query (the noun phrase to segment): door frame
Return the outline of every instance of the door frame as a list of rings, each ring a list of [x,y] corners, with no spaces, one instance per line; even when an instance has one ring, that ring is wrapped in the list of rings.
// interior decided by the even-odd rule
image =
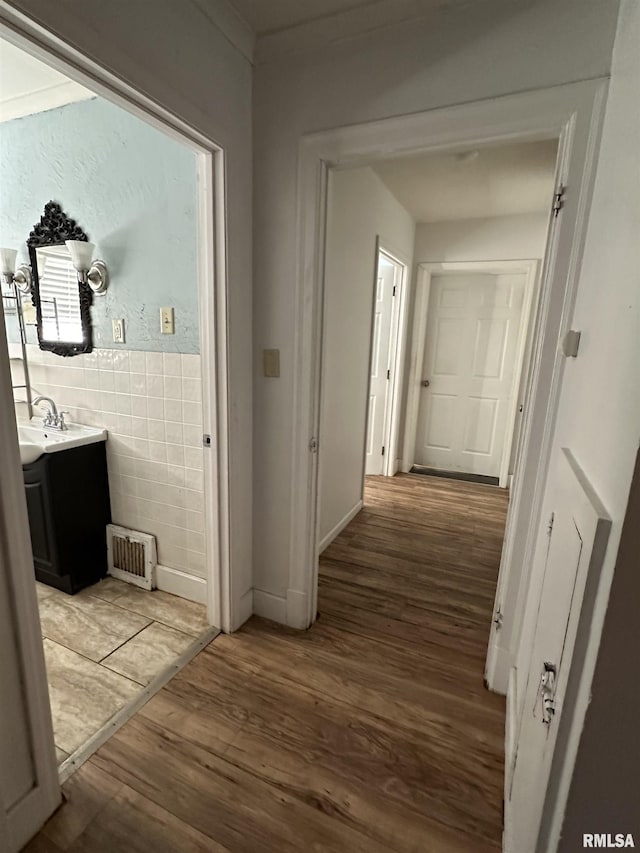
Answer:
[[[197,187],[197,279],[200,350],[202,373],[203,432],[211,435],[210,452],[204,453],[206,607],[209,622],[225,631],[233,630],[240,604],[231,598],[229,523],[228,371],[227,307],[228,297],[226,235],[225,151],[222,147],[127,84],[83,54],[25,17],[0,5],[0,36],[31,55],[193,151],[196,155]]]
[[[397,451],[399,440],[398,430],[403,383],[404,365],[404,353],[406,344],[407,296],[410,261],[402,253],[390,248],[390,244],[379,235],[376,242],[376,262],[369,361],[369,384],[370,382],[373,335],[373,324],[375,312],[375,289],[377,282],[379,255],[383,253],[400,271],[396,297],[392,305],[391,330],[389,346],[390,386],[385,405],[383,433],[383,445],[386,451],[383,459],[382,476],[394,476],[398,469],[398,456]],[[365,439],[363,473],[366,469],[366,437]],[[365,436],[368,436],[369,423],[367,418]],[[364,498],[364,477],[363,475],[362,498]]]
[[[523,274],[525,278],[525,288],[516,349],[514,374],[511,391],[511,397],[499,471],[499,486],[506,489],[509,479],[509,465],[512,452],[519,402],[517,393],[523,376],[526,347],[536,295],[539,263],[535,258],[522,260],[446,262],[419,263],[417,271],[410,367],[409,372],[402,463],[403,472],[409,472],[414,465],[415,447],[420,401],[420,385],[423,365],[432,277],[463,273],[476,274]]]
[[[576,294],[595,174],[608,80],[600,78],[329,130],[301,137],[298,152],[296,290],[294,310],[295,338],[292,359],[294,367],[292,422],[296,424],[291,448],[290,473],[289,569],[286,596],[286,622],[293,628],[308,628],[315,620],[317,612],[318,569],[318,452],[323,326],[322,314],[327,204],[327,178],[329,168],[362,166],[396,154],[449,150],[486,143],[556,138],[560,140],[555,189],[572,181],[560,217],[551,218],[537,326],[540,330],[534,352],[529,411],[524,413],[521,473],[514,485],[511,514],[514,531],[510,553],[504,554],[500,571],[510,595],[517,595],[521,587],[527,588],[534,538],[529,534],[538,527],[564,365],[556,342],[568,328]],[[504,693],[517,640],[518,622],[514,619],[502,635],[508,654],[498,654],[493,630],[486,669],[487,685]]]
[[[203,431],[212,437],[203,462],[205,499],[206,602],[208,621],[229,633],[245,619],[242,597],[235,588],[231,578],[229,417],[228,290],[226,207],[226,165],[224,148],[104,68],[84,54],[26,16],[0,2],[0,37],[193,150],[196,155],[198,194],[197,234],[198,246],[197,276],[202,380]],[[26,504],[16,493],[19,458],[16,428],[7,421],[9,413],[13,421],[13,396],[6,380],[9,370],[8,353],[0,345],[0,397],[6,417],[0,413],[0,466],[12,475],[0,479],[0,529],[12,530],[19,546],[9,563],[9,581],[18,628],[19,654],[24,678],[37,778],[36,788],[41,806],[30,806],[31,823],[43,823],[60,801],[59,777],[56,763],[35,588],[32,582],[32,560],[28,534]]]
[[[2,778],[0,774],[0,846],[5,840],[10,853],[20,850],[33,834],[33,826],[38,823],[43,824],[60,803],[61,797],[53,735],[48,688],[33,571],[33,564],[24,486],[13,405],[13,396],[3,311],[0,303],[0,399],[7,402],[0,406],[0,464],[2,472],[0,479],[0,596],[9,602],[16,645],[18,670],[20,674],[31,749],[33,786],[24,797],[5,812]],[[2,695],[11,697],[15,685],[3,686]]]

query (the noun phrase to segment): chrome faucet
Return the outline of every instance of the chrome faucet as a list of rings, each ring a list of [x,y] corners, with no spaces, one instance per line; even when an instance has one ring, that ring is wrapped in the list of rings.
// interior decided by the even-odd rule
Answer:
[[[35,400],[34,398],[32,405],[34,406],[44,402],[48,403],[51,407],[43,419],[43,424],[44,428],[58,430],[62,431],[68,428],[63,417],[68,412],[58,412],[57,406],[52,398],[45,396],[38,396]]]

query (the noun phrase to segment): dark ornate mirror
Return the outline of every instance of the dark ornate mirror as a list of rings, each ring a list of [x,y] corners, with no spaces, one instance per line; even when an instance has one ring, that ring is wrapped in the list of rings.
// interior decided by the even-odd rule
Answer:
[[[92,352],[93,340],[90,309],[93,301],[93,294],[88,282],[80,282],[69,251],[65,244],[65,240],[88,241],[88,237],[73,219],[68,218],[56,202],[51,201],[45,205],[43,216],[31,232],[27,240],[33,281],[33,303],[35,307],[39,348],[66,357]]]

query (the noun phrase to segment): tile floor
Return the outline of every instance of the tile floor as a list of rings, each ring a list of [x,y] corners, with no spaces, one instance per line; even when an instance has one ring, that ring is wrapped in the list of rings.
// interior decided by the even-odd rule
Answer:
[[[187,650],[208,628],[205,607],[159,591],[148,592],[112,578],[107,578],[72,597],[41,583],[36,583],[48,679],[57,757],[60,764],[83,745],[132,700],[155,678]]]

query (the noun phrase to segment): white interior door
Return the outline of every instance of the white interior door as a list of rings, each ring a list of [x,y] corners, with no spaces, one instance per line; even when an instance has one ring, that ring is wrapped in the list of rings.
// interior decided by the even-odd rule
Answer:
[[[499,477],[510,407],[513,402],[516,356],[521,329],[526,277],[522,274],[489,274],[465,273],[434,276],[431,285],[424,352],[422,384],[414,460],[416,464],[447,471]]]
[[[588,571],[599,573],[610,530],[610,519],[582,470],[569,450],[563,449],[560,457],[548,531],[544,531],[537,555],[545,570],[531,651],[524,649],[509,684],[507,729],[517,732],[513,743],[507,738],[505,789],[505,850],[532,853],[536,850],[545,797],[555,750],[561,748],[554,764],[560,804],[571,774],[572,762],[566,761],[567,735],[561,745],[557,739]],[[570,724],[563,723],[564,731],[581,730],[583,724],[574,717]],[[524,702],[520,703],[511,693],[523,684]],[[520,720],[511,719],[511,715],[520,706]]]
[[[383,253],[379,251],[378,256],[371,351],[371,363],[368,408],[365,475],[382,474],[384,454],[385,430],[390,387],[390,351],[395,281],[397,266],[386,257]]]

